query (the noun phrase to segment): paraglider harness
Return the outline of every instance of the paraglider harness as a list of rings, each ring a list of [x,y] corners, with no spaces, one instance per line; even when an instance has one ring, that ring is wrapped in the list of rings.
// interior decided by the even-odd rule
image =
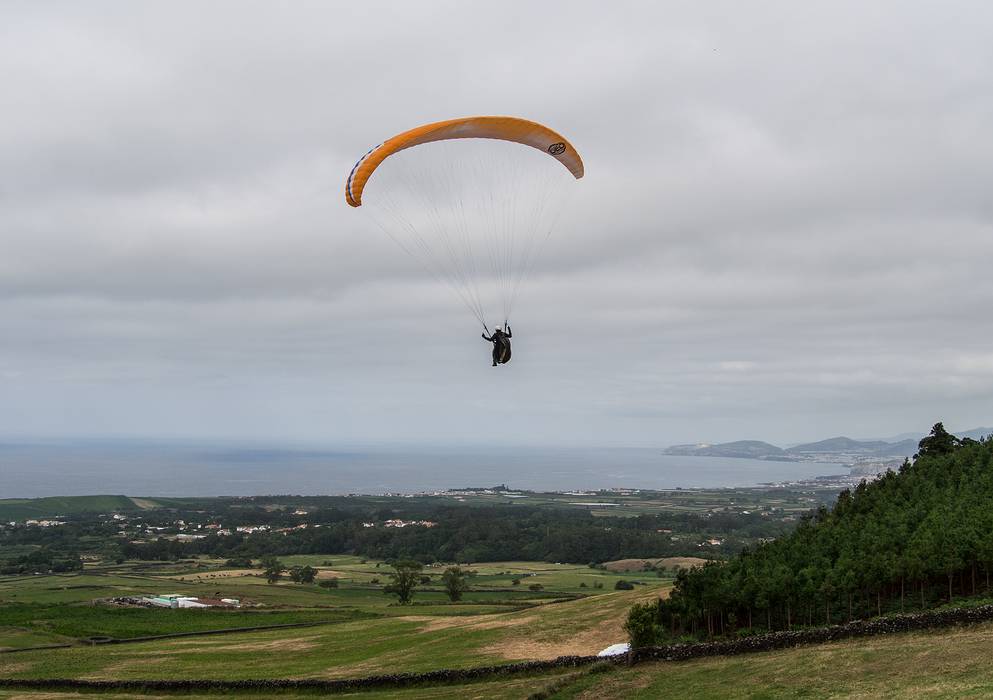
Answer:
[[[493,343],[493,350],[492,354],[493,366],[509,362],[511,358],[511,349],[510,338],[512,338],[512,331],[508,322],[505,321],[506,334],[498,328],[488,337],[485,332],[481,335],[483,339]],[[489,333],[488,329],[484,323],[484,330]]]

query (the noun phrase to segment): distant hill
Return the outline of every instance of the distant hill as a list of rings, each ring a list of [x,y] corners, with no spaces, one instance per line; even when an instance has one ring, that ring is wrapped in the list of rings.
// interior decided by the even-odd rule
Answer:
[[[769,443],[755,440],[744,440],[718,444],[680,445],[673,446],[664,450],[664,454],[673,455],[696,456],[710,456],[759,459],[782,459],[786,456],[783,449]]]
[[[763,441],[755,440],[744,440],[714,444],[688,444],[671,446],[662,452],[668,455],[695,456],[709,456],[787,461],[816,460],[819,455],[846,461],[855,461],[844,457],[851,456],[858,458],[890,458],[911,457],[917,452],[919,440],[925,435],[916,438],[902,437],[898,440],[857,440],[844,436],[840,436],[809,443],[798,444],[784,449]],[[993,434],[993,428],[981,427],[952,433],[960,438],[979,439]]]
[[[890,443],[886,451],[881,451],[877,454],[884,455],[896,455],[910,457],[916,453],[918,448],[919,439],[908,439],[894,443]]]
[[[889,444],[882,441],[860,441],[841,436],[827,439],[816,442],[796,445],[787,449],[787,452],[795,453],[856,452],[867,451],[887,446]]]
[[[993,435],[993,428],[985,427],[981,427],[970,430],[958,432],[953,432],[957,437],[964,438],[969,438],[977,440],[988,436]]]
[[[869,441],[861,441],[842,436],[811,443],[796,445],[785,450],[790,454],[804,455],[829,453],[834,454],[851,454],[880,457],[889,456],[911,456],[916,452],[918,440],[909,439],[894,443],[879,440]]]
[[[97,495],[91,496],[50,497],[31,499],[0,499],[0,521],[46,518],[84,512],[108,512],[137,510],[138,506],[128,497],[121,495]]]

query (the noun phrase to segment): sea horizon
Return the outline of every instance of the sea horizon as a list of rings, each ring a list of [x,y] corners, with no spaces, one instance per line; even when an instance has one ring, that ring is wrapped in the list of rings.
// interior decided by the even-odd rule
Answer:
[[[827,462],[789,462],[736,458],[663,455],[660,447],[505,447],[381,445],[377,446],[305,447],[230,441],[198,441],[85,440],[57,439],[0,442],[0,498],[26,498],[104,494],[127,494],[133,496],[217,496],[398,494],[505,485],[509,488],[536,491],[598,490],[615,488],[654,489],[744,487],[847,473],[845,466]]]

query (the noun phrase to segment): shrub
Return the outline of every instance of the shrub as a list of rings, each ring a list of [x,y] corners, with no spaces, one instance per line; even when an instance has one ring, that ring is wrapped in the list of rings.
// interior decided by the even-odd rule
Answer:
[[[224,565],[225,567],[236,568],[252,568],[252,560],[248,558],[235,557],[227,560]]]
[[[653,646],[659,642],[663,632],[658,623],[659,610],[657,601],[643,604],[635,604],[629,612],[624,628],[628,635],[630,645],[632,649]],[[617,581],[618,585],[627,582]]]
[[[460,601],[465,591],[469,589],[467,578],[467,572],[457,566],[447,568],[442,575],[442,581],[445,588],[446,594],[451,602],[456,602]]]

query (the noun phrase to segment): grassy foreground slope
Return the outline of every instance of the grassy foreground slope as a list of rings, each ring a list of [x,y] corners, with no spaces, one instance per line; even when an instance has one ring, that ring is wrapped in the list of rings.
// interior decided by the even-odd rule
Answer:
[[[577,668],[545,674],[493,678],[460,685],[437,685],[336,694],[332,697],[372,700],[395,697],[399,700],[454,699],[504,700],[526,698],[533,693],[559,688],[544,697],[562,700],[677,698],[695,699],[754,698],[920,698],[937,699],[993,697],[993,666],[989,662],[989,650],[993,644],[993,623],[971,627],[855,640],[774,652],[673,663],[645,663],[632,668],[619,667],[592,673]],[[60,700],[95,697],[91,694],[53,691],[0,691],[0,700]],[[175,698],[175,694],[100,693],[100,697],[122,700],[126,698]],[[316,697],[313,693],[287,692],[275,697],[291,700]],[[226,696],[251,700],[271,696],[230,691]],[[220,697],[216,694],[182,694],[184,698],[200,700]]]
[[[557,700],[623,698],[631,700],[666,697],[711,699],[744,698],[938,698],[993,698],[993,666],[990,662],[990,650],[993,645],[993,622],[971,627],[861,639],[780,651],[673,663],[649,663],[584,678],[552,696]]]

